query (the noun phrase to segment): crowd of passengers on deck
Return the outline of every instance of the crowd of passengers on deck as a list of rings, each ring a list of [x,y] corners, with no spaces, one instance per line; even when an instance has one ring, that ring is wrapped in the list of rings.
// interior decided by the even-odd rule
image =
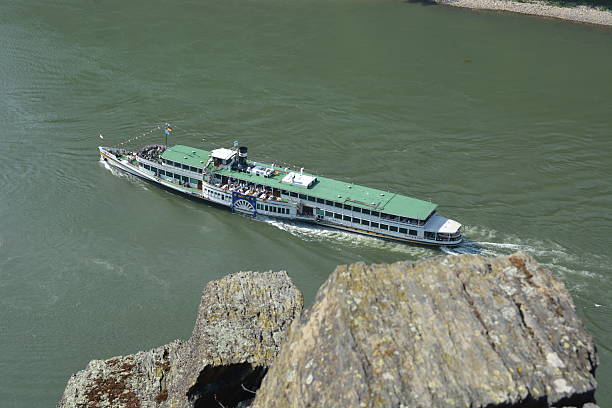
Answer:
[[[158,159],[162,153],[166,150],[166,146],[157,144],[151,144],[153,145],[148,145],[142,148],[136,153],[138,157],[153,161]]]
[[[221,186],[221,190],[225,192],[236,192],[256,197],[262,200],[270,200],[281,201],[280,197],[275,197],[272,193],[268,191],[263,188],[255,187],[251,187],[242,185],[236,182],[231,182]]]

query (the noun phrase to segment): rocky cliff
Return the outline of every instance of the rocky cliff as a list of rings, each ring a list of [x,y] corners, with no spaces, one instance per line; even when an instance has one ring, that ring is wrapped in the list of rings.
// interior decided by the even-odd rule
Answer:
[[[92,362],[85,369],[71,377],[59,407],[260,407],[472,407],[503,408],[522,407],[594,407],[595,371],[598,361],[593,341],[578,319],[571,297],[562,283],[528,256],[517,254],[493,259],[466,255],[384,265],[359,264],[339,266],[322,286],[310,310],[302,315],[302,296],[285,273],[238,273],[206,285],[191,339],[133,355]]]
[[[184,342],[179,341],[148,351],[106,360],[95,360],[89,363],[86,369],[75,374],[69,380],[58,407],[122,407],[129,408],[152,407],[175,407],[237,406],[251,400],[270,364],[277,354],[289,325],[302,310],[304,299],[285,272],[240,272],[209,283],[205,286],[199,307],[197,320],[191,338]]]
[[[338,267],[319,291],[314,304],[301,320],[294,323],[280,354],[264,380],[254,403],[257,408],[290,407],[518,407],[581,406],[592,401],[596,382],[594,376],[597,359],[591,336],[585,331],[577,316],[570,296],[562,283],[528,256],[517,254],[512,256],[489,259],[468,255],[435,258],[430,260],[369,266],[362,263]]]

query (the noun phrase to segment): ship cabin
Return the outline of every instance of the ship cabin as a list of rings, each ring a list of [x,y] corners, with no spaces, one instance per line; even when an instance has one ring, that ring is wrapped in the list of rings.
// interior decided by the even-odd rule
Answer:
[[[184,146],[176,146],[174,147],[165,149],[159,155],[143,153],[136,154],[136,159],[140,168],[145,170],[149,174],[189,189],[202,190],[202,182],[203,170],[207,161],[209,156],[208,152],[199,149],[195,149]]]
[[[137,157],[141,167],[160,178],[203,193],[205,198],[226,205],[232,205],[232,193],[236,192],[252,198],[257,202],[252,212],[286,218],[314,221],[343,229],[400,239],[449,243],[461,240],[461,224],[436,214],[436,204],[385,191],[304,173],[303,169],[296,171],[267,164],[248,161],[246,146],[235,149],[216,149],[210,152],[185,146],[176,145],[167,149],[158,158],[148,159]]]

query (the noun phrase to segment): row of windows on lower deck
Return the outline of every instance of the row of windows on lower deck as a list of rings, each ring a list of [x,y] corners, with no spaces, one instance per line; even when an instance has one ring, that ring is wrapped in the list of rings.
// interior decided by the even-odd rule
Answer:
[[[418,234],[417,230],[404,228],[395,226],[354,217],[344,214],[336,213],[328,211],[324,211],[324,216],[330,219],[346,221],[364,226],[366,226],[384,231],[398,232],[402,234],[407,234],[413,236],[417,236]]]
[[[140,162],[142,168],[146,170],[151,171],[159,177],[168,178],[177,183],[187,187],[196,188],[198,187],[198,179],[192,178],[182,175],[176,174],[166,170],[161,169],[157,167],[148,165]]]
[[[411,224],[417,226],[424,226],[433,213],[428,216],[426,220],[419,220],[407,217],[404,217],[373,210],[363,208],[330,200],[326,200],[303,194],[281,190],[281,194],[291,197],[313,202],[313,203],[322,204],[332,207],[339,208],[357,213],[361,213],[366,215],[370,215],[374,217],[379,217],[382,219],[402,223]]]
[[[204,190],[205,194],[206,193],[211,197],[222,200],[227,200],[231,199],[231,195],[230,195],[210,189],[206,188]]]
[[[271,212],[276,213],[289,215],[290,213],[290,209],[288,208],[282,207],[278,207],[270,205],[263,204],[257,203],[256,205],[258,210]]]

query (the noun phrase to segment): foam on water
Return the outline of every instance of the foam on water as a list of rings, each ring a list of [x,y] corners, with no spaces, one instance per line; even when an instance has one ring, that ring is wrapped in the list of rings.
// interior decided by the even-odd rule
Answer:
[[[471,226],[465,230],[469,232],[463,243],[455,247],[440,247],[439,250],[444,254],[451,256],[463,254],[474,254],[492,257],[506,256],[516,252],[523,252],[533,255],[543,265],[562,277],[569,275],[589,280],[602,278],[597,273],[584,269],[567,267],[575,265],[589,265],[589,261],[581,258],[555,242],[524,239],[480,226]],[[405,254],[412,257],[419,258],[437,255],[437,248],[429,248],[421,246],[383,240],[377,238],[316,225],[275,219],[266,217],[256,218],[306,241],[328,242],[342,246],[347,246],[353,248],[368,248]],[[580,283],[571,286],[571,291],[579,291]],[[480,236],[487,239],[479,241]]]
[[[373,237],[330,228],[322,226],[283,220],[274,219],[267,217],[258,217],[257,219],[284,231],[290,234],[306,241],[327,242],[355,248],[367,248],[383,250],[398,253],[404,253],[411,256],[420,257],[436,255],[435,249],[405,244],[397,242],[383,240]]]

